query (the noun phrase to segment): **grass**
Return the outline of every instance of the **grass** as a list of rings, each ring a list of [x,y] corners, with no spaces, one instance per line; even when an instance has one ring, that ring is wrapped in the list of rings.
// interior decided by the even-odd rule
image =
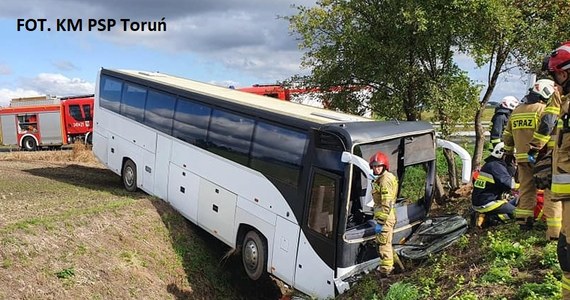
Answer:
[[[229,248],[196,226],[190,223],[163,201],[140,192],[128,193],[124,191],[120,178],[97,163],[88,149],[74,146],[73,150],[61,151],[11,152],[0,153],[0,279],[0,299],[118,299],[132,298],[151,299],[275,299],[280,292],[276,283],[269,278],[253,283],[247,279],[238,257],[233,256],[225,261],[221,260]]]
[[[229,248],[206,232],[188,222],[165,202],[140,192],[126,194],[118,176],[103,168],[93,160],[81,158],[89,150],[78,150],[75,155],[70,151],[46,151],[30,153],[0,153],[0,283],[0,299],[41,299],[50,298],[73,299],[112,299],[119,298],[168,299],[277,299],[281,294],[278,283],[268,278],[253,283],[246,277],[238,257],[221,260]],[[471,230],[446,250],[421,261],[404,260],[406,272],[381,279],[373,271],[337,299],[448,299],[461,300],[484,299],[561,299],[559,278],[562,273],[558,265],[555,244],[545,241],[543,231],[520,232],[513,223],[483,230]],[[432,215],[454,212],[467,216],[468,199],[460,198],[433,208]]]
[[[346,294],[339,297],[341,299],[460,299],[561,299],[560,279],[562,274],[556,259],[556,244],[543,239],[544,233],[541,229],[529,232],[520,232],[515,224],[506,224],[492,228],[472,230],[444,252],[435,255],[423,261],[405,261],[408,271],[402,274],[397,274],[387,279],[379,279],[376,274],[370,274],[354,287]],[[361,297],[359,290],[373,291],[373,297]],[[390,298],[394,293],[398,293],[399,298]],[[401,287],[392,289],[397,285]]]

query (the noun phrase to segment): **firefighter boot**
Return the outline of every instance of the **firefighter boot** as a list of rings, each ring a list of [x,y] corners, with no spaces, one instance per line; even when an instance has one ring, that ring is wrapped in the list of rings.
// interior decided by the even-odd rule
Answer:
[[[487,219],[485,214],[477,212],[476,213],[476,227],[479,228],[484,228],[486,220]]]
[[[394,264],[394,271],[398,273],[401,273],[405,271],[405,268],[397,253],[394,250],[393,254]]]
[[[519,229],[522,231],[529,231],[533,229],[534,222],[534,218],[532,217],[527,217],[523,224],[519,222]]]

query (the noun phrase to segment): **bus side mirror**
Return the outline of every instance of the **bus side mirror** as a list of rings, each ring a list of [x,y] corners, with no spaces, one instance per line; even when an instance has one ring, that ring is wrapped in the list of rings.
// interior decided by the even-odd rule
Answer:
[[[437,146],[444,148],[449,149],[458,155],[459,155],[462,161],[462,183],[469,183],[471,180],[471,157],[469,153],[463,148],[457,144],[449,141],[437,138]]]
[[[367,177],[366,192],[364,196],[360,198],[362,208],[364,212],[373,211],[373,207],[374,203],[372,196],[372,183],[375,178],[371,170],[367,161],[360,157],[355,155],[348,152],[343,152],[341,156],[341,161],[345,163],[352,164],[361,170]]]

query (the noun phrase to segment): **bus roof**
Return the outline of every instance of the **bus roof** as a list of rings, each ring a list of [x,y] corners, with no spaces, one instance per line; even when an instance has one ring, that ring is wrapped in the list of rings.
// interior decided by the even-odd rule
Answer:
[[[319,124],[325,124],[343,122],[364,122],[373,120],[360,116],[337,112],[316,107],[287,101],[283,101],[269,97],[243,92],[228,88],[213,85],[162,73],[131,70],[118,70],[102,69],[102,73],[113,76],[113,72],[144,80],[151,81],[190,92],[212,97],[232,104],[242,105],[270,112],[274,114],[290,117],[295,117],[307,121]]]

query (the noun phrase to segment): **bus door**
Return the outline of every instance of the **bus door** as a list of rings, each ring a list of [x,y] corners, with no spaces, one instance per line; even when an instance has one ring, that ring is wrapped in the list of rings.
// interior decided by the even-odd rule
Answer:
[[[333,280],[335,276],[337,244],[338,235],[337,234],[341,197],[343,189],[343,174],[345,165],[341,161],[341,157],[344,147],[341,141],[336,136],[323,132],[315,131],[312,135],[308,153],[308,165],[310,165],[308,172],[303,221],[301,226],[302,232],[299,243],[295,279],[296,285],[303,285],[312,282],[311,287],[314,293],[319,295],[334,294],[335,285]],[[324,139],[334,144],[323,143]]]

